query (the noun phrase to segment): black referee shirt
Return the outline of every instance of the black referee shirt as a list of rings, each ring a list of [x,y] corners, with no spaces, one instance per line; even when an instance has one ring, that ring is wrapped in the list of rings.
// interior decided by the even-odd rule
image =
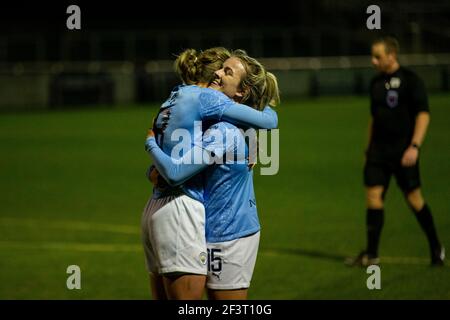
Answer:
[[[400,157],[411,141],[414,130],[416,117],[419,112],[424,111],[429,111],[428,101],[426,91],[422,80],[413,72],[406,68],[400,67],[397,71],[391,74],[380,73],[372,79],[370,87],[371,107],[371,113],[373,121],[373,126],[372,137],[369,149],[369,155],[396,158]]]

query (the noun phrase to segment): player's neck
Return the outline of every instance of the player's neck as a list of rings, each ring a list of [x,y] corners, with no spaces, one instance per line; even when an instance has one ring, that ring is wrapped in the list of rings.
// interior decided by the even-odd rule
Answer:
[[[396,72],[400,67],[399,63],[396,60],[396,62],[392,64],[388,70],[385,72],[388,74],[392,74]]]

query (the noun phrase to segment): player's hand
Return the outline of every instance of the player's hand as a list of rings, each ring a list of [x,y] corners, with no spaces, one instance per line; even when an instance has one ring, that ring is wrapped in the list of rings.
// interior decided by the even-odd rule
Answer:
[[[156,168],[153,168],[150,172],[149,178],[152,184],[156,187],[157,187],[158,183],[159,172],[158,172]]]
[[[156,118],[155,116],[152,120],[152,127],[148,129],[146,138],[153,137],[155,137],[155,133],[154,133],[153,129],[155,126]]]
[[[158,186],[158,179],[160,175],[156,168],[153,166],[152,166],[148,169],[147,173],[147,177],[152,184],[156,187]]]
[[[419,153],[418,149],[414,147],[410,146],[405,150],[405,151],[401,160],[401,165],[405,167],[410,167],[415,165],[417,161]]]
[[[251,171],[255,167],[257,163],[256,158],[256,154],[254,157],[250,156],[247,157],[246,160],[248,164],[247,167],[248,165],[248,170]]]
[[[149,128],[147,132],[147,134],[146,138],[153,137],[155,136],[154,132],[152,128]]]

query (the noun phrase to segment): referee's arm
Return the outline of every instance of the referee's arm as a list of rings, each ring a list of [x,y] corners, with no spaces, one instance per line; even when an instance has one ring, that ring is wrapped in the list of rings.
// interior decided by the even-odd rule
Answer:
[[[414,145],[421,146],[425,138],[425,137],[428,127],[430,120],[430,116],[429,112],[425,111],[422,111],[417,114],[416,118],[414,131],[411,143],[411,145]]]
[[[407,167],[415,165],[418,159],[419,149],[423,142],[427,131],[430,120],[429,112],[425,111],[420,111],[416,117],[415,124],[413,136],[409,147],[405,151],[402,158],[401,163],[402,165]]]

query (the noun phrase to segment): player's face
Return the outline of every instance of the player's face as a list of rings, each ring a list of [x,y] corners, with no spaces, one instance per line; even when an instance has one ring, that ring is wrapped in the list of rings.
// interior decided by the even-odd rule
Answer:
[[[383,72],[387,72],[395,61],[395,57],[394,54],[392,54],[386,53],[385,46],[383,43],[377,43],[372,46],[371,55],[372,56],[371,61],[373,65],[378,71]]]
[[[211,83],[209,87],[222,92],[229,97],[239,102],[243,95],[240,84],[241,84],[241,81],[246,74],[245,68],[241,61],[237,58],[231,57],[224,62],[222,69],[216,71],[216,79]]]

